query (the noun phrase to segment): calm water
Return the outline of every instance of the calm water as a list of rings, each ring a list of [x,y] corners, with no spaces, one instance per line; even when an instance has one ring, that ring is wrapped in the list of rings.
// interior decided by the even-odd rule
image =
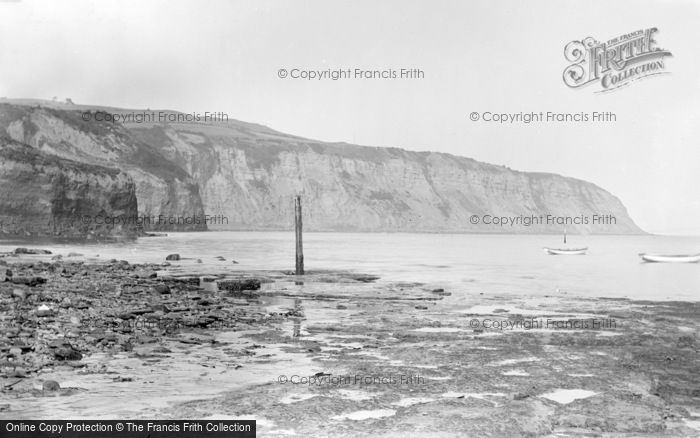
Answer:
[[[339,269],[379,275],[383,281],[425,282],[443,285],[453,291],[467,293],[502,293],[522,295],[541,295],[559,292],[575,296],[601,296],[664,300],[675,299],[696,301],[700,299],[700,264],[657,264],[641,263],[637,254],[641,252],[680,253],[700,253],[700,237],[636,236],[569,236],[569,246],[589,246],[589,253],[583,256],[550,256],[543,253],[542,246],[561,246],[561,236],[511,235],[338,233],[304,233],[306,269]],[[187,260],[180,262],[185,270],[206,273],[230,272],[255,269],[289,270],[294,268],[294,232],[209,232],[205,233],[170,233],[168,237],[142,238],[135,242],[104,245],[37,245],[64,256],[71,252],[77,252],[89,257],[126,259],[132,262],[162,262],[167,254],[178,253]],[[0,251],[11,251],[17,244],[2,243]],[[225,261],[216,260],[217,256],[225,257]]]

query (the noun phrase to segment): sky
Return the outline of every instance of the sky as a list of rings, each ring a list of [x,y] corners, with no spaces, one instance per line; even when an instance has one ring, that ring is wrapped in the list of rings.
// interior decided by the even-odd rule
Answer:
[[[156,1],[0,0],[0,96],[12,98],[70,98],[76,103],[135,108],[173,109],[188,113],[223,112],[234,119],[263,124],[280,131],[320,140],[445,152],[526,171],[551,172],[591,181],[620,198],[635,221],[646,231],[669,234],[700,234],[700,60],[700,3],[695,0],[542,1],[384,0],[306,0]],[[610,93],[595,93],[600,87],[567,88],[561,77],[568,64],[563,49],[571,41],[591,37],[601,41],[654,26],[657,45],[673,53],[664,60],[667,74],[647,78]],[[562,113],[614,112],[616,122],[500,123],[470,120],[470,114],[534,112]],[[421,69],[422,79],[370,79],[310,80],[289,77],[293,72],[346,69],[359,70]]]

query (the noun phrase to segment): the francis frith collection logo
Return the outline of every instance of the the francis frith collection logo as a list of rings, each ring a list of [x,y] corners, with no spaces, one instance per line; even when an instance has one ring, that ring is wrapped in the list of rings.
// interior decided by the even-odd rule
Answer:
[[[599,84],[600,88],[597,92],[606,92],[618,89],[640,79],[666,73],[665,57],[672,57],[671,52],[659,47],[655,39],[658,28],[650,28],[621,35],[604,42],[600,42],[591,37],[572,41],[565,46],[565,57],[571,64],[564,70],[563,79],[566,85],[572,88],[580,88],[588,85]]]

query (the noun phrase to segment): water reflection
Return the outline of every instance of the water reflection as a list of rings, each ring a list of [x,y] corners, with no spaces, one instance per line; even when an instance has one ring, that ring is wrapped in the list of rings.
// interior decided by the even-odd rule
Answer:
[[[301,299],[297,298],[294,301],[294,313],[297,317],[294,318],[293,323],[293,329],[292,338],[296,338],[300,337],[301,329],[301,319],[299,316],[303,314],[303,310],[302,303]]]

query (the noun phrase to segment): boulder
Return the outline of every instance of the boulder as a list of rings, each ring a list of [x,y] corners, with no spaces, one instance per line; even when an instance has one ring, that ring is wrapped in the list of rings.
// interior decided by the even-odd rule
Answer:
[[[51,316],[55,313],[52,309],[45,305],[41,305],[36,311],[36,316],[41,317]]]
[[[78,360],[82,359],[82,353],[76,349],[69,343],[67,341],[63,341],[59,347],[55,342],[51,344],[53,350],[54,358],[60,361],[71,360]]]
[[[61,389],[59,383],[53,380],[47,380],[43,382],[42,386],[42,390],[51,392],[58,391]]]
[[[30,287],[34,287],[40,284],[44,284],[47,280],[45,278],[32,276],[30,277],[23,277],[13,276],[11,279],[12,283],[17,284],[22,284],[30,286]]]
[[[168,261],[177,261],[181,260],[181,258],[179,254],[171,254],[166,257],[167,262]]]
[[[153,287],[154,292],[161,294],[161,295],[166,294],[171,294],[171,291],[169,286],[164,284],[158,284]]]
[[[253,278],[247,279],[241,279],[221,280],[217,282],[218,288],[221,290],[231,291],[256,290],[260,289],[261,283],[259,279]]]
[[[28,376],[25,369],[21,367],[18,367],[9,373],[10,378],[11,377],[20,378],[24,378]]]
[[[26,299],[27,295],[26,291],[22,289],[16,288],[12,290],[12,297],[15,298],[22,300]]]
[[[19,247],[15,249],[14,253],[17,254],[27,254],[31,255],[48,254],[52,254],[51,251],[42,249],[32,249],[21,247]]]

